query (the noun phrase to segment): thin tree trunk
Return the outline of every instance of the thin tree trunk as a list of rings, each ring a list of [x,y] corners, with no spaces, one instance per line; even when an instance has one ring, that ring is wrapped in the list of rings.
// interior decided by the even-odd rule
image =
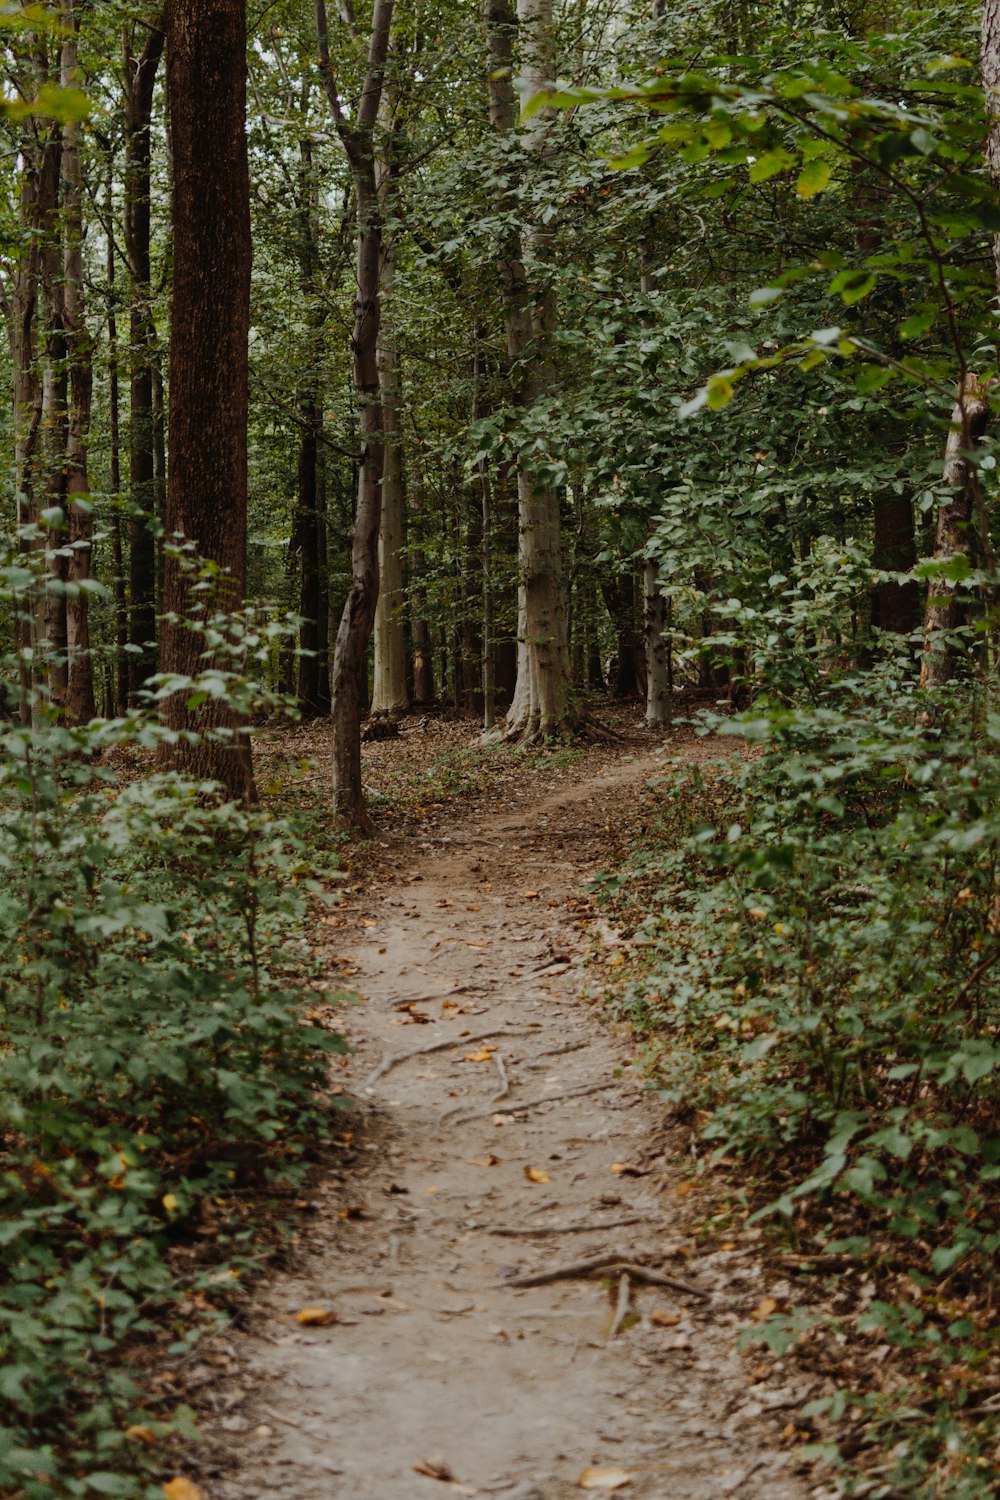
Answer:
[[[62,155],[64,257],[63,311],[68,364],[69,402],[66,443],[66,486],[70,550],[67,571],[69,587],[66,603],[67,658],[66,712],[72,723],[84,723],[96,715],[89,623],[89,592],[93,534],[87,454],[92,404],[92,340],[86,327],[83,297],[83,183],[79,147],[80,125],[75,119],[65,122]],[[62,86],[67,89],[80,86],[77,32],[79,20],[71,0],[65,7],[66,34],[62,51]]]
[[[106,186],[106,212],[109,227],[106,250],[109,398],[109,472],[111,496],[111,539],[114,574],[113,585],[116,648],[113,676],[113,713],[119,715],[126,711],[128,700],[128,620],[125,581],[121,505],[120,373],[117,310],[116,265],[114,231],[114,159],[109,159]]]
[[[669,681],[667,643],[665,637],[667,618],[666,600],[659,588],[657,561],[648,557],[644,563],[644,630],[647,679],[646,684],[646,723],[658,725],[670,725],[672,715],[672,706]]]
[[[195,543],[200,554],[220,569],[212,603],[221,608],[241,608],[246,588],[248,352],[251,241],[246,129],[246,11],[244,0],[169,0],[166,15],[171,136],[174,165],[174,263],[170,358],[167,529]],[[185,691],[168,699],[164,717],[174,730],[199,732],[193,745],[181,734],[170,758],[188,773],[220,781],[233,798],[251,799],[254,793],[250,744],[233,709],[214,701],[190,713]],[[194,678],[205,668],[203,636],[183,623],[196,614],[205,595],[192,590],[192,576],[170,550],[164,565],[163,670]],[[232,669],[232,659],[222,658],[216,665]]]
[[[378,553],[384,449],[377,350],[380,309],[379,287],[382,256],[382,227],[376,177],[374,134],[383,86],[394,0],[375,0],[364,84],[355,117],[348,121],[342,109],[330,55],[325,0],[316,0],[316,21],[323,84],[354,181],[358,228],[357,261],[357,294],[352,341],[352,369],[358,402],[361,449],[355,516],[351,534],[351,580],[337,635],[332,674],[333,762],[333,795],[335,816],[345,825],[364,832],[370,826],[365,806],[361,772],[361,719],[367,684],[367,648],[374,621],[379,587]]]
[[[955,556],[968,557],[971,539],[970,533],[976,501],[975,490],[978,480],[974,451],[985,430],[990,414],[989,396],[990,382],[969,373],[959,389],[944,457],[943,482],[949,491],[938,507],[934,557],[942,561]],[[920,680],[921,687],[939,687],[953,679],[957,667],[958,655],[954,634],[962,620],[962,604],[956,581],[941,576],[931,579],[927,597],[924,626],[925,641]]]
[[[405,628],[403,616],[404,594],[403,551],[405,523],[405,495],[400,413],[401,381],[397,342],[393,322],[392,298],[395,279],[395,248],[390,242],[384,250],[381,286],[382,310],[379,343],[380,392],[385,447],[379,551],[380,586],[374,625],[374,682],[371,713],[398,716],[409,711]]]
[[[157,671],[156,628],[157,565],[154,532],[150,519],[156,511],[153,368],[156,335],[152,315],[151,258],[151,126],[155,81],[164,46],[164,18],[162,12],[143,31],[145,38],[141,51],[136,50],[137,23],[128,23],[123,32],[125,166],[123,219],[125,247],[130,279],[130,423],[129,640],[128,673],[130,702],[135,703],[145,681]]]

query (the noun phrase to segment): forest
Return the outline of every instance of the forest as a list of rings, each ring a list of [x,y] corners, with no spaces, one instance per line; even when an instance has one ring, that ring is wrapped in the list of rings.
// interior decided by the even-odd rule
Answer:
[[[977,1500],[1000,1491],[1000,562],[1000,3],[777,0],[0,0],[0,452],[7,479],[0,552],[0,1494],[19,1500],[122,1495],[137,1500],[417,1500],[443,1491],[545,1500],[597,1488],[680,1498]],[[554,1339],[547,1390],[526,1407],[509,1298],[528,1296],[531,1340]],[[424,1396],[387,1396],[385,1446],[347,1416],[357,1369],[376,1392],[407,1370]],[[510,1433],[550,1400],[565,1428],[490,1448],[477,1412],[508,1386]],[[291,1392],[310,1357],[331,1393],[312,1415]],[[462,1261],[488,1205],[504,1243]],[[494,1330],[488,1352],[455,1326],[471,1308]],[[410,1406],[423,1398],[427,1444],[406,1455]],[[417,1369],[448,1317],[452,1354]],[[343,1312],[364,1275],[382,1302]],[[330,1429],[307,1465],[309,1420]]]

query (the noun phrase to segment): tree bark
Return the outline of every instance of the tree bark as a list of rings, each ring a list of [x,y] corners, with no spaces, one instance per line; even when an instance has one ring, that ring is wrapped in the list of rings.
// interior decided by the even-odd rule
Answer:
[[[901,573],[910,572],[916,564],[916,543],[912,502],[908,495],[888,494],[876,497],[874,507],[874,564],[878,570]],[[876,584],[874,595],[874,622],[880,630],[907,635],[918,627],[920,615],[920,588],[915,579],[904,583],[888,580]]]
[[[940,560],[958,556],[968,556],[970,549],[970,532],[976,500],[975,487],[978,482],[974,451],[985,430],[990,414],[989,396],[990,382],[970,373],[963,380],[953,412],[944,457],[943,482],[949,491],[938,507],[934,556]],[[959,660],[953,633],[961,623],[962,606],[957,584],[948,578],[932,578],[928,591],[924,625],[924,650],[920,679],[921,688],[938,687],[952,681]]]
[[[403,550],[405,527],[405,494],[400,414],[401,384],[398,348],[393,322],[392,297],[395,279],[395,248],[390,242],[384,249],[381,286],[382,312],[379,343],[380,394],[383,417],[384,462],[379,543],[380,586],[374,625],[374,678],[371,713],[398,716],[409,711],[405,628],[403,616],[404,594]]]
[[[325,0],[316,0],[316,21],[323,84],[353,178],[357,212],[357,292],[352,340],[352,370],[358,402],[361,449],[355,516],[351,534],[351,580],[337,634],[332,674],[334,816],[346,826],[362,833],[369,830],[361,773],[361,720],[366,688],[367,647],[374,621],[379,588],[378,553],[384,449],[378,361],[382,225],[377,187],[374,133],[381,100],[394,0],[375,0],[364,82],[357,109],[349,122],[343,110],[330,57]]]
[[[89,623],[89,584],[91,570],[93,530],[87,455],[92,403],[92,340],[86,327],[83,296],[83,182],[79,146],[80,124],[72,119],[64,123],[62,153],[63,203],[63,316],[68,366],[69,400],[65,454],[70,555],[67,568],[68,589],[66,607],[67,663],[66,714],[73,723],[84,723],[96,715]],[[62,50],[62,86],[67,89],[80,86],[77,38],[79,20],[71,0],[65,5],[64,19],[67,29]]]
[[[518,475],[519,544],[518,675],[504,736],[532,742],[552,737],[572,727],[574,716],[569,705],[569,658],[565,607],[561,584],[561,541],[558,491],[521,466]],[[520,233],[512,222],[500,250],[500,270],[506,308],[510,368],[519,372],[515,399],[525,410],[553,390],[556,299],[547,273],[548,235],[539,225],[527,224]],[[490,59],[489,97],[491,126],[500,136],[513,136],[517,114],[512,82],[515,28],[520,36],[523,84],[528,98],[550,84],[554,76],[551,0],[518,0],[517,22],[507,0],[483,0]],[[543,110],[532,117],[520,140],[527,160],[544,157],[552,112]],[[516,180],[510,171],[503,198],[510,215],[516,210]]]
[[[174,174],[173,210],[174,262],[170,356],[167,531],[194,544],[217,571],[210,604],[227,609],[242,607],[246,584],[248,351],[251,245],[246,130],[246,11],[244,0],[170,0],[166,8],[167,75]],[[198,732],[193,744],[182,734],[169,758],[185,772],[220,781],[232,798],[251,799],[254,795],[250,744],[233,709],[214,701],[190,713],[185,692],[167,700],[165,719],[174,730]],[[164,568],[163,671],[195,677],[206,665],[202,635],[184,622],[204,617],[204,594],[191,588],[195,577],[168,548]]]
[[[145,682],[157,671],[156,626],[157,559],[152,518],[156,509],[153,365],[156,339],[152,310],[151,213],[151,127],[155,81],[164,46],[164,17],[161,12],[143,31],[146,38],[140,51],[136,45],[137,23],[128,23],[123,31],[125,169],[123,219],[125,249],[130,279],[130,398],[129,651],[128,663],[129,699],[134,705]]]
[[[672,710],[667,643],[665,637],[667,622],[667,602],[658,585],[658,566],[655,559],[646,558],[643,570],[644,594],[644,629],[646,672],[646,722],[655,725],[670,725],[672,716]]]

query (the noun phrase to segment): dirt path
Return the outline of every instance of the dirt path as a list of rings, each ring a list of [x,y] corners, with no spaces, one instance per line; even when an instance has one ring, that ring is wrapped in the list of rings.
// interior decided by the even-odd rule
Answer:
[[[607,816],[655,770],[654,756],[629,750],[584,784],[454,825],[424,845],[423,857],[382,896],[348,945],[359,972],[352,981],[367,997],[346,1024],[355,1047],[347,1084],[368,1102],[354,1170],[323,1188],[307,1235],[314,1252],[300,1272],[273,1283],[255,1332],[237,1343],[258,1388],[250,1406],[221,1418],[213,1437],[239,1449],[236,1472],[206,1487],[213,1500],[433,1500],[449,1492],[533,1500],[570,1500],[586,1468],[625,1472],[624,1496],[698,1500],[730,1495],[785,1500],[805,1495],[777,1435],[786,1418],[767,1417],[731,1344],[748,1304],[736,1254],[699,1255],[677,1220],[679,1198],[661,1111],[631,1069],[624,1044],[578,996],[581,981],[569,964],[584,944],[573,906]],[[628,1316],[610,1338],[620,1274],[517,1288],[512,1281],[606,1252],[705,1289],[705,1300],[670,1287],[631,1284]],[[333,1308],[337,1322],[302,1328],[294,1315],[305,1307]],[[790,1406],[792,1392],[770,1392],[769,1407]],[[447,1048],[387,1064],[444,1040]],[[642,1175],[614,1171],[613,1163],[637,1167]]]

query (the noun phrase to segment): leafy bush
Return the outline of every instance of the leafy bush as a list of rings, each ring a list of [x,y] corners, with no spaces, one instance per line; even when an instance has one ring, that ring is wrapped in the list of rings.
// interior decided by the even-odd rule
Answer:
[[[217,787],[159,771],[129,780],[129,763],[159,745],[166,733],[148,711],[74,728],[63,724],[42,683],[23,688],[31,658],[25,652],[4,662],[9,716],[0,736],[0,1321],[0,1388],[6,1411],[0,1431],[0,1491],[29,1499],[145,1494],[141,1436],[167,1431],[171,1415],[140,1389],[130,1360],[175,1307],[182,1348],[197,1334],[197,1306],[211,1316],[210,1290],[233,1286],[245,1248],[242,1220],[221,1232],[211,1254],[179,1261],[173,1245],[208,1218],[224,1221],[227,1192],[301,1174],[308,1146],[330,1123],[327,1054],[344,1049],[339,1036],[302,1020],[300,998],[280,978],[289,961],[286,941],[316,885],[295,830],[261,811],[220,801]],[[253,690],[245,678],[216,672],[185,690],[247,699]],[[9,557],[0,584],[23,619],[24,595],[12,601],[11,589],[38,588]]]

